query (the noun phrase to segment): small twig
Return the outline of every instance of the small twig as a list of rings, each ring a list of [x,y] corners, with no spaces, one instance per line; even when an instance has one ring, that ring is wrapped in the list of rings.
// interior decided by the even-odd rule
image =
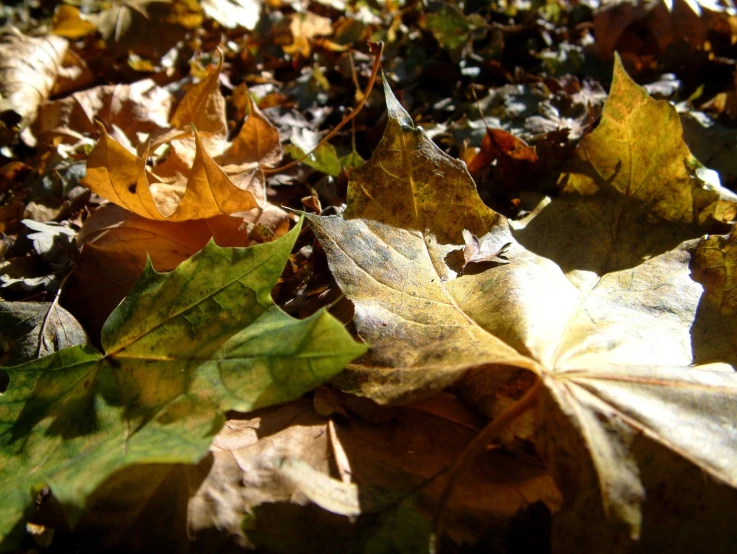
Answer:
[[[437,504],[433,518],[434,540],[434,550],[436,554],[439,550],[440,540],[443,530],[443,521],[446,508],[451,498],[458,480],[480,453],[484,451],[486,445],[494,439],[514,421],[534,406],[537,400],[541,386],[541,380],[539,375],[534,384],[517,403],[507,409],[485,427],[466,447],[456,460],[452,468],[446,485]]]
[[[373,66],[370,80],[361,100],[356,108],[342,119],[340,123],[311,150],[298,159],[287,164],[276,168],[262,168],[263,174],[271,174],[287,170],[300,163],[333,137],[341,129],[348,123],[353,120],[362,109],[371,92],[377,77],[384,46],[384,42],[368,42],[371,51],[376,55]]]

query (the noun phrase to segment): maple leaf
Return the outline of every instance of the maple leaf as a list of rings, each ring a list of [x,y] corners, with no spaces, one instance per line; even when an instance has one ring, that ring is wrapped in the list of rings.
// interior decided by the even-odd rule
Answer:
[[[734,348],[706,346],[710,339],[699,333],[704,287],[692,278],[690,265],[701,238],[713,222],[730,222],[735,216],[735,195],[700,180],[701,167],[685,146],[677,113],[671,105],[653,100],[629,78],[617,58],[612,88],[597,129],[583,139],[574,161],[561,180],[559,198],[547,199],[525,220],[511,223],[482,204],[464,165],[441,152],[412,121],[384,83],[390,122],[371,160],[351,173],[345,216],[309,216],[339,286],[354,303],[357,331],[372,347],[339,381],[344,387],[384,402],[403,400],[449,385],[471,368],[489,367],[501,383],[515,367],[530,370],[541,377],[542,445],[570,502],[598,490],[609,518],[622,522],[630,537],[639,536],[644,492],[639,473],[643,463],[631,450],[637,436],[654,448],[663,446],[722,482],[737,488],[735,404],[737,397]],[[479,237],[490,253],[503,249],[506,261],[472,275],[458,276],[463,263],[463,230]],[[599,547],[609,549],[624,543],[604,537]],[[733,337],[734,319],[719,320]]]
[[[136,280],[149,262],[158,271],[170,271],[200,250],[212,239],[220,247],[241,247],[249,245],[248,233],[239,230],[244,221],[240,218],[224,216],[207,219],[173,223],[143,218],[114,205],[108,205],[99,209],[87,220],[77,236],[78,243],[83,246],[73,276],[64,291],[64,302],[85,324],[90,331],[96,333],[113,310],[128,293]]]
[[[227,140],[227,121],[225,111],[225,101],[219,88],[219,77],[222,67],[221,57],[217,68],[197,85],[191,88],[180,102],[170,119],[171,129],[151,142],[139,144],[140,156],[131,152],[131,146],[120,142],[110,135],[104,126],[100,125],[101,137],[89,156],[84,184],[101,196],[143,217],[156,220],[173,222],[207,218],[257,208],[265,203],[264,176],[259,166],[276,163],[281,155],[278,132],[250,100],[250,114],[232,143]],[[163,145],[169,150],[153,169],[147,166],[149,156]]]
[[[246,411],[294,399],[338,373],[346,362],[365,351],[365,346],[355,343],[339,322],[324,310],[305,320],[291,319],[274,304],[269,293],[281,273],[300,230],[299,224],[285,238],[249,248],[220,248],[212,243],[169,274],[158,274],[149,265],[130,294],[107,320],[102,333],[104,356],[88,346],[72,347],[24,365],[2,369],[10,377],[7,389],[0,397],[0,496],[0,537],[4,538],[21,523],[36,493],[48,485],[72,524],[78,519],[90,494],[113,472],[135,463],[195,463],[205,455],[212,438],[224,422],[224,410]]]

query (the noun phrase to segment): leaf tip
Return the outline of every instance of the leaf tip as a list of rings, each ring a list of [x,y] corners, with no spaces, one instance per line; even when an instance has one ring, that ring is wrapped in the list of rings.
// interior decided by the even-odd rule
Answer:
[[[386,103],[388,114],[390,119],[397,120],[401,126],[406,127],[415,128],[411,117],[409,114],[397,99],[392,90],[385,76],[382,71],[382,79]]]

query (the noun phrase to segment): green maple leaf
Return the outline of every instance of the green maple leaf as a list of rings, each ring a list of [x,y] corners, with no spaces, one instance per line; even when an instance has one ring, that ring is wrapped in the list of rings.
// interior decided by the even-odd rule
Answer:
[[[286,236],[270,243],[247,248],[221,248],[212,243],[172,272],[160,275],[149,264],[129,295],[110,316],[101,333],[105,355],[87,346],[70,347],[47,357],[3,370],[9,377],[9,386],[0,398],[0,540],[21,528],[36,493],[48,485],[73,525],[84,509],[86,500],[103,481],[120,468],[139,463],[196,463],[206,454],[212,438],[223,425],[225,410],[247,411],[295,399],[338,373],[346,363],[365,351],[330,314],[322,311],[302,321],[289,317],[274,304],[270,292],[281,273],[301,227],[301,223]]]

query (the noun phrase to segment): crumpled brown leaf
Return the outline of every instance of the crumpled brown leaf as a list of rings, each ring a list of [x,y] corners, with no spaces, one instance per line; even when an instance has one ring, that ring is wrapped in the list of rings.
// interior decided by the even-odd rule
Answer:
[[[132,152],[132,146],[117,140],[101,125],[101,137],[89,157],[84,184],[101,196],[141,216],[151,219],[175,222],[212,217],[256,208],[265,204],[265,181],[261,166],[277,163],[281,155],[278,132],[251,102],[251,111],[234,140],[228,142],[225,102],[219,88],[219,76],[222,66],[222,57],[216,69],[201,82],[190,89],[176,108],[169,124],[175,126],[152,141],[143,141],[138,146],[138,155]],[[147,162],[152,155],[155,163],[151,168]],[[156,153],[164,146],[164,153]]]
[[[481,204],[470,176],[423,135],[385,86],[390,120],[381,143],[368,163],[352,172],[345,216],[309,216],[338,284],[355,306],[357,331],[372,347],[335,383],[383,402],[404,400],[455,381],[468,370],[493,364],[492,389],[507,378],[513,368],[532,370],[543,382],[540,443],[570,504],[586,497],[598,498],[613,526],[603,519],[590,536],[596,537],[594,552],[624,550],[640,534],[646,491],[639,476],[648,463],[632,449],[640,442],[645,453],[665,448],[724,484],[737,488],[735,465],[737,385],[735,348],[724,345],[733,335],[734,319],[715,319],[704,306],[705,288],[695,280],[692,265],[700,237],[714,224],[729,224],[735,219],[735,195],[700,179],[704,169],[685,147],[677,111],[666,102],[653,100],[630,79],[617,59],[612,88],[597,129],[582,140],[577,154],[560,183],[559,197],[542,199],[536,210],[522,222],[507,221]],[[509,243],[505,256],[509,261],[473,275],[457,275],[463,263],[463,229],[500,246]],[[713,347],[704,326],[726,336]]]

